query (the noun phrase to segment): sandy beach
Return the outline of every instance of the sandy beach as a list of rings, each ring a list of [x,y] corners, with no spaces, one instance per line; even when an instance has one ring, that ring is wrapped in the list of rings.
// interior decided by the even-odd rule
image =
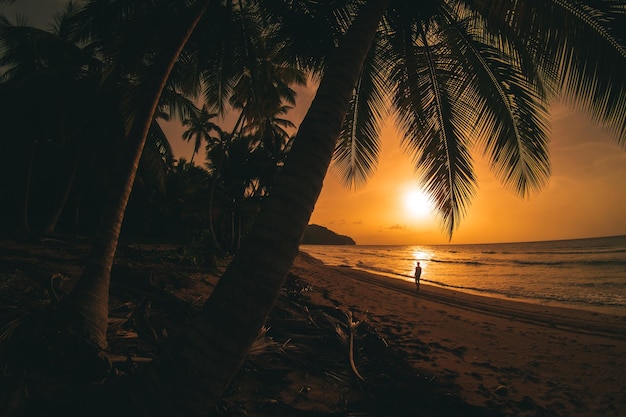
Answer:
[[[422,284],[418,295],[413,284],[349,268],[327,266],[307,256],[299,256],[291,272],[309,285],[308,295],[313,303],[333,307],[352,312],[356,320],[365,320],[378,331],[393,348],[402,352],[418,374],[451,382],[464,402],[494,409],[508,416],[626,416],[626,317],[476,296]]]
[[[626,317],[476,296],[423,284],[418,295],[412,283],[344,267],[331,267],[303,253],[295,260],[288,281],[268,322],[269,336],[279,344],[250,357],[224,398],[231,415],[277,416],[312,415],[416,415],[438,416],[470,414],[442,412],[441,405],[452,410],[468,410],[471,415],[577,417],[622,417],[626,415]],[[149,362],[156,354],[160,339],[154,334],[175,334],[190,305],[201,305],[219,278],[204,268],[184,266],[167,256],[165,248],[122,248],[112,283],[110,349],[106,352],[114,363],[106,381],[112,383],[129,371],[125,366],[131,356],[137,365]],[[2,247],[2,305],[6,315],[28,306],[34,310],[50,303],[49,277],[60,273],[66,285],[79,274],[82,246],[20,245],[13,243]],[[368,357],[355,355],[357,365],[368,378],[376,368],[403,379],[387,387],[411,387],[412,392],[399,392],[392,396],[395,402],[373,413],[346,361],[346,347],[338,343],[331,315],[345,322],[345,313],[352,313],[352,319],[368,325],[357,329],[355,352],[363,348]],[[66,387],[71,398],[74,389],[65,373],[50,375],[33,374],[28,383],[31,398],[49,398],[51,377],[55,387]],[[14,394],[26,401],[10,374],[1,379],[0,414]],[[147,298],[151,301],[151,313],[142,320],[128,321],[128,311],[139,310]],[[417,403],[415,397],[422,387],[431,404]],[[338,386],[332,376],[343,375],[343,384]],[[379,338],[385,341],[385,348],[376,351]],[[396,368],[401,357],[402,372],[387,372]],[[431,390],[443,386],[442,396]],[[457,404],[457,397],[472,409]]]

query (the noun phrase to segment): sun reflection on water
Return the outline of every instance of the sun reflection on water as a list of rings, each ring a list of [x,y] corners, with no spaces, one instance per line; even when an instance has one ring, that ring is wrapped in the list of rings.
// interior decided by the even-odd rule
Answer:
[[[413,276],[415,268],[417,262],[419,262],[422,269],[422,278],[425,274],[427,269],[430,262],[433,258],[434,254],[421,248],[418,248],[413,250],[411,255],[413,260],[411,264],[408,267],[408,271],[407,275]]]

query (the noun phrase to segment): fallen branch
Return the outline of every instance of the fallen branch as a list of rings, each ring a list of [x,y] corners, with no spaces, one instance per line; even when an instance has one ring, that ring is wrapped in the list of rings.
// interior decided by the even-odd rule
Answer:
[[[347,317],[348,319],[348,326],[349,332],[348,343],[349,357],[350,365],[354,373],[360,381],[365,381],[365,379],[359,372],[356,366],[354,358],[354,333],[357,327],[360,325],[361,321],[355,322],[352,320],[353,316],[351,311],[348,311]]]

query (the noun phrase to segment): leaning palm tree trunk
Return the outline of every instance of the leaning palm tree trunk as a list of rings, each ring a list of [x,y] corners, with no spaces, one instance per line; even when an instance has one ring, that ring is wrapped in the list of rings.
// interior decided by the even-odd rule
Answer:
[[[316,97],[300,127],[297,138],[281,173],[238,252],[199,314],[187,326],[182,336],[154,366],[141,374],[143,387],[148,386],[159,392],[144,393],[146,406],[154,406],[153,398],[169,398],[172,404],[159,403],[157,412],[168,415],[203,416],[215,404],[240,366],[273,306],[289,269],[297,255],[300,242],[320,192],[351,97],[366,56],[389,0],[378,0],[367,2],[337,49],[320,84]]]
[[[154,65],[151,77],[144,86],[145,99],[136,113],[128,134],[129,141],[127,154],[120,160],[120,171],[116,173],[117,182],[114,186],[114,196],[104,208],[102,223],[83,272],[77,284],[70,295],[65,300],[60,309],[69,325],[97,346],[104,349],[107,345],[106,336],[107,330],[110,275],[125,211],[134,182],[139,163],[150,127],[162,92],[175,63],[208,6],[210,0],[205,0],[198,7],[197,11],[192,15],[184,33],[177,39],[173,39],[170,48],[164,48],[160,58]]]

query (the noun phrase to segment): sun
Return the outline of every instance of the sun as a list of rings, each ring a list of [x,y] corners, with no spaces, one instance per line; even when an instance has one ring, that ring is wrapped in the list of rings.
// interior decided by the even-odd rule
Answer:
[[[404,207],[410,217],[417,218],[426,218],[431,216],[433,211],[433,205],[428,195],[419,189],[412,188],[404,191],[403,197]]]

